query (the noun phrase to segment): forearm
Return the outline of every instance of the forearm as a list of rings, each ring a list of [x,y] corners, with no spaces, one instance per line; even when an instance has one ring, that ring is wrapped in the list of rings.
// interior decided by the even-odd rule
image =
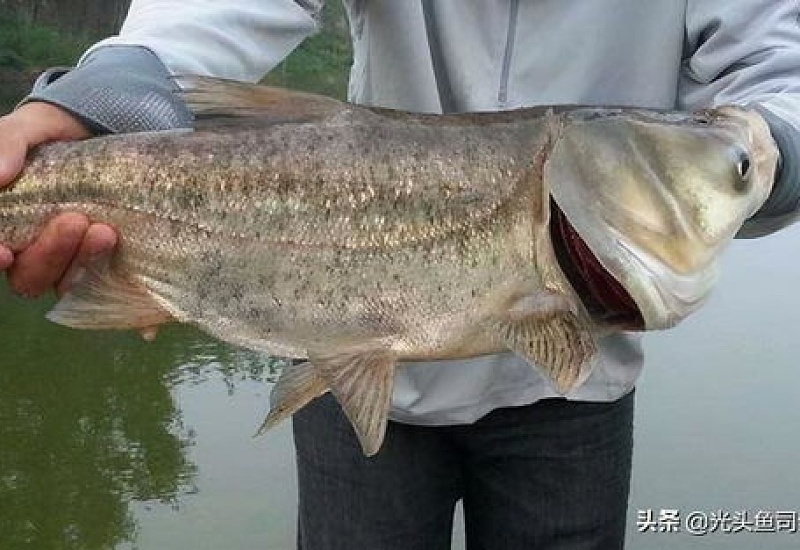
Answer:
[[[255,82],[276,65],[303,40],[317,29],[317,21],[323,0],[231,0],[210,2],[206,0],[133,0],[127,17],[118,36],[101,41],[89,51],[111,45],[142,46],[152,50],[172,74],[199,74]]]
[[[800,124],[795,120],[800,113],[800,98],[777,98],[773,101],[756,107],[767,122],[780,152],[780,160],[772,193],[759,211],[747,222],[737,236],[743,238],[751,238],[766,235],[793,223],[800,217]],[[793,110],[787,110],[790,105],[794,105]]]

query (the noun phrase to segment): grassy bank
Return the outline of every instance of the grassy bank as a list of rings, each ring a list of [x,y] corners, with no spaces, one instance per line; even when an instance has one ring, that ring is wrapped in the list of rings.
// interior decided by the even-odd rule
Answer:
[[[30,23],[12,15],[0,13],[0,112],[9,111],[28,92],[37,74],[47,67],[59,65],[72,65],[93,40],[85,36],[73,36],[50,27]]]
[[[0,67],[19,70],[27,70],[56,65],[71,65],[93,40],[89,38],[69,35],[52,28],[26,22],[12,15],[0,14]]]
[[[24,21],[13,15],[0,13],[0,113],[9,110],[27,93],[36,75],[45,68],[58,65],[72,65],[89,45],[99,37],[73,35],[53,28]],[[340,3],[333,1],[326,4],[322,17],[322,30],[307,40],[294,52],[268,75],[265,80],[269,84],[312,91],[339,98],[346,96],[348,74],[352,56],[347,22]]]
[[[307,40],[268,75],[264,81],[269,84],[310,91],[342,99],[346,97],[349,70],[352,62],[352,51],[347,20],[340,2],[326,2],[322,17],[321,31]]]

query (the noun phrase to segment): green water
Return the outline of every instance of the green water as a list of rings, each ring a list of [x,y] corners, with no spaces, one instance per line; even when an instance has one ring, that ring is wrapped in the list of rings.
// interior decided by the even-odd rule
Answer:
[[[133,333],[80,332],[55,326],[42,319],[50,300],[25,301],[11,295],[3,285],[0,295],[0,517],[0,549],[105,549],[150,537],[150,533],[142,533],[135,513],[144,517],[156,510],[174,516],[182,509],[182,500],[203,490],[197,480],[203,478],[190,452],[221,434],[198,434],[197,424],[203,424],[201,412],[191,426],[184,419],[180,400],[207,402],[211,409],[221,409],[220,418],[231,417],[239,393],[255,392],[250,418],[229,419],[237,425],[216,429],[237,434],[237,440],[225,448],[232,454],[227,462],[234,477],[242,478],[237,466],[245,446],[252,445],[250,461],[256,463],[259,443],[251,437],[266,407],[267,378],[274,375],[273,364],[260,356],[223,346],[186,327],[170,327],[162,331],[154,343],[146,343]],[[193,388],[202,388],[209,396],[190,395]]]

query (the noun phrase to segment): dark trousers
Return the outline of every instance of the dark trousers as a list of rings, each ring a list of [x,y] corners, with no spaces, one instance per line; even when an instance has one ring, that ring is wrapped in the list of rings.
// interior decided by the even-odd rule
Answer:
[[[610,550],[623,549],[632,452],[633,391],[615,403],[570,402],[562,399],[548,399],[528,406],[495,410],[474,424],[461,426],[423,427],[390,422],[383,447],[376,457],[365,458],[347,421],[330,394],[322,397],[294,415],[294,434],[297,453],[299,483],[298,547],[302,550],[450,550],[454,505],[463,498],[468,550]]]

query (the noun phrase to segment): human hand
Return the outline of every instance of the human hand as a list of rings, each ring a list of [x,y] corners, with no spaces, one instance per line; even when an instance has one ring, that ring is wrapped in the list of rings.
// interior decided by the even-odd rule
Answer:
[[[34,241],[23,250],[12,250],[0,244],[0,271],[6,271],[10,285],[15,292],[27,296],[37,296],[54,287],[59,294],[66,291],[79,270],[99,256],[110,254],[116,244],[117,236],[113,229],[104,224],[92,223],[83,214],[65,213],[50,220]],[[79,121],[64,110],[51,104],[42,102],[31,102],[0,118],[0,189],[8,186],[23,169],[26,156],[30,149],[47,142],[77,140],[89,137],[90,133]]]

